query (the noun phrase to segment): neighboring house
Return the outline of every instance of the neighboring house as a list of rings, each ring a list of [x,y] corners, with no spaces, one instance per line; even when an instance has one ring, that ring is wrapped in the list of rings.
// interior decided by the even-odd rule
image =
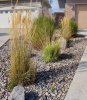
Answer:
[[[59,10],[59,12],[63,12],[64,13],[65,6],[66,0],[58,0]]]
[[[23,15],[25,12],[25,10],[29,10],[27,9],[31,10],[31,14],[32,18],[31,16],[32,19],[39,17],[38,16],[43,14],[44,15],[48,15],[51,13],[49,11],[51,7],[48,1],[46,0],[31,0],[33,2],[31,3],[30,4],[30,0],[22,0],[18,0],[18,3],[16,7],[15,6],[16,0],[0,0],[0,28],[9,28],[9,22],[11,19],[11,13],[13,13],[12,7],[13,9],[15,7],[16,12],[17,11],[21,10],[21,12],[23,8],[24,10]]]
[[[65,6],[66,0],[57,0],[58,2],[58,6],[57,11],[54,12],[54,16],[55,18],[56,24],[58,24],[61,18],[64,17],[65,13],[64,14],[65,8]],[[54,4],[54,6],[55,6],[55,5]]]
[[[80,30],[83,29],[87,29],[87,0],[58,0],[58,1],[60,12],[62,8],[65,9],[61,12],[65,14],[66,17],[67,15],[67,17],[76,21],[78,25],[78,27]],[[60,13],[59,11],[58,13]]]
[[[38,8],[40,8],[38,10],[43,11],[40,13],[45,14],[49,13],[49,10],[51,7],[48,1],[49,0],[18,0],[18,2],[17,6],[23,6],[23,5],[29,7],[33,8],[31,7],[36,8],[37,11],[37,7]],[[0,0],[0,7],[10,7],[15,6],[17,0]],[[31,8],[31,12],[32,11],[36,10],[35,9],[33,10]],[[32,1],[32,3],[29,2]],[[20,7],[18,7],[18,8],[19,8]],[[22,9],[22,8],[21,7],[21,9]]]
[[[65,9],[65,15],[72,19],[76,20],[76,21],[78,24],[78,28],[81,29],[87,29],[87,0],[66,0]]]

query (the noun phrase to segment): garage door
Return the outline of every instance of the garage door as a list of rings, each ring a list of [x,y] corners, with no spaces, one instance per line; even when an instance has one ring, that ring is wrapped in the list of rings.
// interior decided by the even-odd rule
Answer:
[[[77,13],[76,11],[77,18],[78,26],[79,29],[87,29],[87,5],[77,5],[76,8]]]
[[[10,24],[9,22],[11,18],[10,19],[11,15],[9,11],[9,13],[5,13],[5,11],[1,13],[0,14],[0,28],[9,28]]]
[[[13,11],[12,13],[11,8],[12,7],[4,7],[0,8],[0,28],[9,28],[10,26],[10,21],[13,19],[11,19]],[[25,6],[21,6],[17,6],[16,9],[18,7],[18,9],[24,8],[23,9],[25,8],[24,7],[26,8],[25,9],[31,9],[31,16],[32,20],[38,17],[39,15],[39,10],[35,7],[30,7],[32,8]],[[22,13],[25,14],[25,11]]]

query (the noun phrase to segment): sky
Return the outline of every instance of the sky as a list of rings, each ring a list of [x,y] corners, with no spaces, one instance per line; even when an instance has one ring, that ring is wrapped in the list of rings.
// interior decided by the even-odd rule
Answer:
[[[58,0],[48,0],[51,1],[52,11],[53,12],[58,12],[59,10]]]

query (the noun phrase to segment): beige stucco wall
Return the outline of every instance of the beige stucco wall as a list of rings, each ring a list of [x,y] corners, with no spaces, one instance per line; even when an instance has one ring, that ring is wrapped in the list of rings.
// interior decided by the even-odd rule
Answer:
[[[75,19],[75,4],[66,4],[65,7],[65,16],[66,16],[71,19]]]

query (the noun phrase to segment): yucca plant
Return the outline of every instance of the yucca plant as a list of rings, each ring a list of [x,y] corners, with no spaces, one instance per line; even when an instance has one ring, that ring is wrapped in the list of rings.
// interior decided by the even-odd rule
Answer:
[[[45,16],[39,16],[34,22],[32,26],[31,33],[31,39],[32,45],[35,49],[39,50],[43,48],[43,46],[47,43],[51,43],[53,34],[54,32],[55,27],[54,22],[54,20],[49,17]]]
[[[12,16],[11,27],[11,57],[10,64],[11,62],[9,76],[10,81],[9,83],[9,87],[12,88],[17,85],[19,84],[28,85],[34,82],[36,73],[36,68],[34,64],[31,60],[30,58],[31,54],[31,49],[32,51],[30,41],[30,31],[32,24],[32,22],[30,16],[30,12],[28,11],[26,11],[26,15],[24,16],[23,17],[22,12],[18,11],[20,12],[15,13],[15,10]]]

